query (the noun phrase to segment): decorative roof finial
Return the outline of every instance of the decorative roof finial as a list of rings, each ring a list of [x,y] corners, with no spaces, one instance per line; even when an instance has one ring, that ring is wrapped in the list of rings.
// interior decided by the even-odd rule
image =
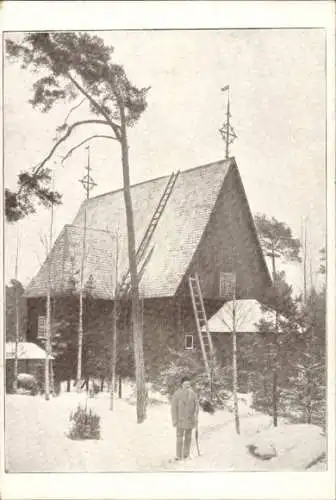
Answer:
[[[230,98],[229,91],[230,87],[231,86],[227,85],[220,90],[223,92],[227,92],[227,106],[226,121],[219,130],[220,133],[226,145],[226,151],[225,158],[228,159],[229,157],[229,146],[237,137],[233,128],[230,123],[231,114],[230,113]]]
[[[88,200],[90,196],[90,191],[97,185],[94,181],[90,174],[90,146],[85,147],[88,151],[88,162],[87,167],[84,168],[87,170],[87,174],[80,180],[78,181],[83,185],[86,192],[86,196]]]

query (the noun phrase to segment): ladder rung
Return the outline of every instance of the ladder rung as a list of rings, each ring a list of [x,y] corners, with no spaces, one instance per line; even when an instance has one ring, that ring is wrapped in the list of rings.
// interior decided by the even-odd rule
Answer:
[[[189,285],[192,301],[195,319],[200,342],[200,346],[202,350],[202,353],[206,371],[208,374],[209,368],[209,364],[211,360],[212,345],[211,336],[210,332],[208,328],[208,323],[205,311],[204,306],[198,275],[197,274],[193,276],[189,276]]]

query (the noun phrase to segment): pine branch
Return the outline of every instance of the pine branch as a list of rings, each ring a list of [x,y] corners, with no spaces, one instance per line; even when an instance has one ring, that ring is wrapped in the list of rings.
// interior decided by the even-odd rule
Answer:
[[[118,141],[122,140],[121,139],[121,133],[120,126],[115,123],[111,120],[109,116],[104,110],[88,92],[75,80],[69,72],[67,72],[66,75],[75,86],[91,103],[97,110],[97,111],[103,115],[106,120],[113,130],[116,136]]]
[[[106,135],[94,135],[87,138],[77,145],[70,149],[66,155],[63,158],[61,162],[64,163],[64,161],[68,159],[72,154],[72,153],[84,144],[95,138],[104,138],[106,139],[119,140],[115,137]]]

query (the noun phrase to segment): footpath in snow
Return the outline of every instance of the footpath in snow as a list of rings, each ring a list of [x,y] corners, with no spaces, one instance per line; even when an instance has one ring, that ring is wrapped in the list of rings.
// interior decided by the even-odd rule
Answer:
[[[247,405],[241,404],[241,435],[236,435],[233,414],[227,410],[216,411],[213,416],[200,411],[199,428],[199,438],[201,457],[197,455],[194,437],[189,461],[171,462],[175,452],[175,430],[171,425],[169,404],[164,400],[157,400],[148,406],[148,416],[144,424],[137,424],[134,404],[131,397],[122,400],[116,399],[114,412],[109,410],[109,395],[103,392],[92,398],[87,398],[86,394],[63,393],[58,397],[45,401],[42,396],[6,395],[5,429],[6,433],[6,471],[11,472],[107,472],[128,471],[155,472],[172,470],[189,471],[227,471],[306,470],[307,466],[313,466],[308,470],[324,470],[326,465],[322,458],[326,451],[326,438],[318,427],[310,425],[288,425],[280,419],[279,428],[273,429],[271,417],[254,412]],[[69,415],[80,402],[92,407],[101,418],[101,440],[73,441],[66,436],[69,429]],[[263,460],[250,453],[251,445],[254,453],[264,456],[272,455],[271,459]]]

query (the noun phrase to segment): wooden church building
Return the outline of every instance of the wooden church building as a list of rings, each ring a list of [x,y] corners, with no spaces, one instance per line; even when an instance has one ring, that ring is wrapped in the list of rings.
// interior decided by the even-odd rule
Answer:
[[[198,275],[206,316],[210,319],[225,303],[225,275],[236,273],[236,299],[254,299],[263,302],[271,280],[260,246],[250,209],[235,159],[231,158],[137,184],[131,187],[138,258],[139,286],[143,304],[144,350],[146,369],[158,370],[169,357],[170,350],[198,349],[199,343],[188,277]],[[105,334],[107,353],[112,337],[112,320],[116,283],[120,283],[120,290],[127,288],[128,261],[126,219],[123,193],[121,189],[85,200],[72,224],[63,228],[45,262],[26,290],[28,306],[28,322],[27,341],[37,342],[40,326],[45,321],[48,275],[52,285],[53,321],[64,320],[68,314],[73,318],[68,323],[71,334],[77,339],[80,282],[85,285],[88,306],[84,307],[84,350],[87,331],[91,333],[91,351],[95,349],[95,334]],[[120,323],[119,342],[130,343],[130,302],[125,294],[121,304],[123,319]],[[97,350],[96,355],[103,356],[104,352]]]

